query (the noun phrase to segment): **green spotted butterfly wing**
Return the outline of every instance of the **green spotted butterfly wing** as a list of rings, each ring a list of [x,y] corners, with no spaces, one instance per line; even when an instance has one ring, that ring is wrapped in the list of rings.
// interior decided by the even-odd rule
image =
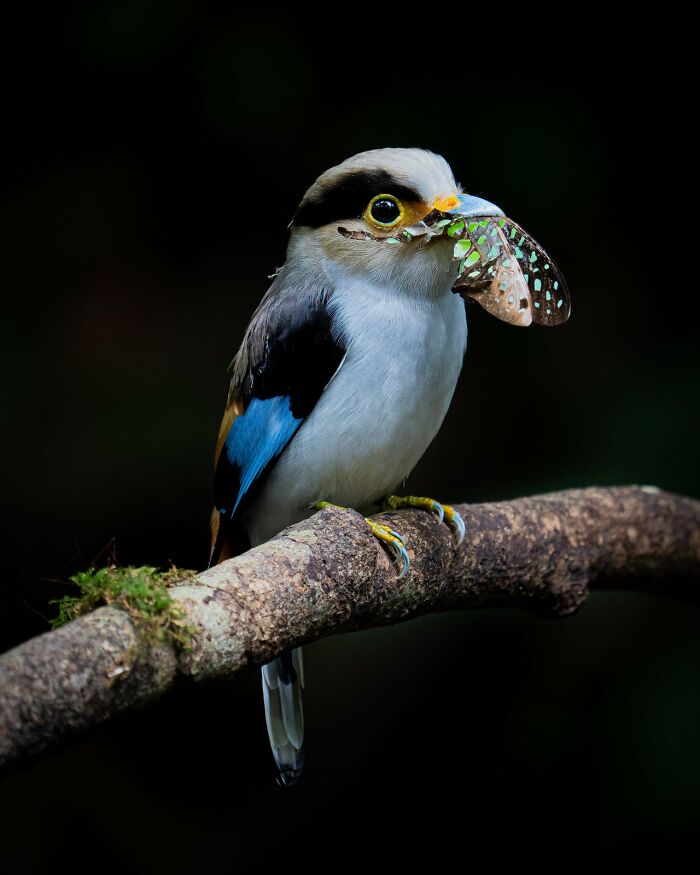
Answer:
[[[460,259],[460,275],[452,289],[476,301],[491,314],[513,325],[526,326],[532,323],[532,301],[524,276],[507,240],[505,227],[501,221],[484,218],[460,221],[447,230],[450,236],[458,238],[454,246],[453,256]]]
[[[571,301],[567,286],[561,271],[539,244],[514,221],[507,219],[504,229],[511,247],[516,255],[532,298],[533,306],[533,321],[538,324],[550,326],[562,324],[568,320],[571,310]]]
[[[511,219],[496,217],[469,220],[457,220],[446,232],[456,240],[453,255],[460,260],[460,273],[453,290],[476,301],[494,316],[517,326],[528,326],[533,322],[545,325],[556,325],[567,321],[570,311],[570,299],[562,274],[539,244]]]

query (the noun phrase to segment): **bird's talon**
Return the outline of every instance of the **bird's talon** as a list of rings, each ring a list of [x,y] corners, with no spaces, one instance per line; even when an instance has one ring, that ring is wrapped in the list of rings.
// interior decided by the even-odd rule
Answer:
[[[463,542],[466,532],[466,526],[460,514],[452,507],[448,505],[443,506],[447,523],[453,527],[456,531],[457,544],[459,545]]]
[[[406,550],[400,535],[390,530],[397,540],[397,541],[386,542],[388,546],[392,551],[394,555],[393,563],[397,565],[402,564],[397,576],[399,580],[406,574],[410,565],[410,558]]]
[[[466,527],[459,513],[451,505],[444,505],[432,499],[413,496],[403,496],[390,495],[383,500],[382,505],[383,510],[397,510],[408,507],[428,510],[436,515],[439,523],[447,523],[455,532],[457,543],[461,544],[465,537]]]
[[[431,510],[437,514],[438,518],[438,522],[441,523],[444,521],[444,509],[442,505],[436,501],[432,502]]]
[[[402,537],[399,533],[384,524],[378,523],[369,518],[365,519],[375,537],[387,546],[392,551],[394,564],[401,566],[398,576],[400,580],[407,572],[410,566],[410,558],[405,548]]]
[[[407,573],[410,566],[410,558],[403,544],[399,547],[396,547],[397,551],[397,560],[400,559],[402,563],[402,567],[398,574],[398,579],[403,578]]]

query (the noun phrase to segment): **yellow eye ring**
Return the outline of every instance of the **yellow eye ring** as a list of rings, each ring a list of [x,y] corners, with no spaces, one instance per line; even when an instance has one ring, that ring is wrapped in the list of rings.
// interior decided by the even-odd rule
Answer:
[[[365,220],[375,227],[385,229],[392,228],[399,224],[404,218],[405,212],[403,205],[397,198],[389,194],[379,194],[370,201],[365,211],[364,216]]]

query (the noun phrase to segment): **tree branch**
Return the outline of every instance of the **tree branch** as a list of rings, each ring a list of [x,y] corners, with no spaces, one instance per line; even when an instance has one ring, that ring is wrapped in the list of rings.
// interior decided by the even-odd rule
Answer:
[[[195,648],[185,653],[170,644],[146,645],[126,612],[108,606],[29,641],[0,657],[0,767],[7,768],[51,749],[121,712],[159,697],[178,684],[224,678],[265,662],[293,647],[339,632],[396,622],[433,611],[515,605],[544,615],[563,617],[573,613],[585,603],[590,587],[656,591],[695,599],[700,591],[700,502],[645,487],[574,490],[494,504],[458,506],[468,528],[464,543],[458,548],[449,529],[421,510],[384,514],[381,518],[403,534],[412,562],[411,571],[399,581],[387,555],[357,512],[330,508],[290,528],[266,544],[200,574],[195,581],[178,584],[171,591],[197,631]]]

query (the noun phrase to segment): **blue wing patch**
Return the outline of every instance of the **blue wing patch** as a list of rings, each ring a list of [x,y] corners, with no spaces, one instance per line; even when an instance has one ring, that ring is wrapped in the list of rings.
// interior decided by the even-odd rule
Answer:
[[[302,423],[312,412],[324,390],[342,362],[346,349],[334,330],[327,304],[328,295],[323,289],[312,295],[308,288],[285,287],[273,286],[254,315],[235,361],[228,402],[217,440],[217,458],[214,482],[215,513],[212,517],[212,546],[210,564],[238,554],[250,548],[245,514],[276,462]]]
[[[232,517],[253,483],[282,452],[304,420],[293,415],[289,396],[277,396],[262,400],[255,397],[251,400],[244,414],[235,419],[224,442],[216,473],[216,506],[221,513]]]

